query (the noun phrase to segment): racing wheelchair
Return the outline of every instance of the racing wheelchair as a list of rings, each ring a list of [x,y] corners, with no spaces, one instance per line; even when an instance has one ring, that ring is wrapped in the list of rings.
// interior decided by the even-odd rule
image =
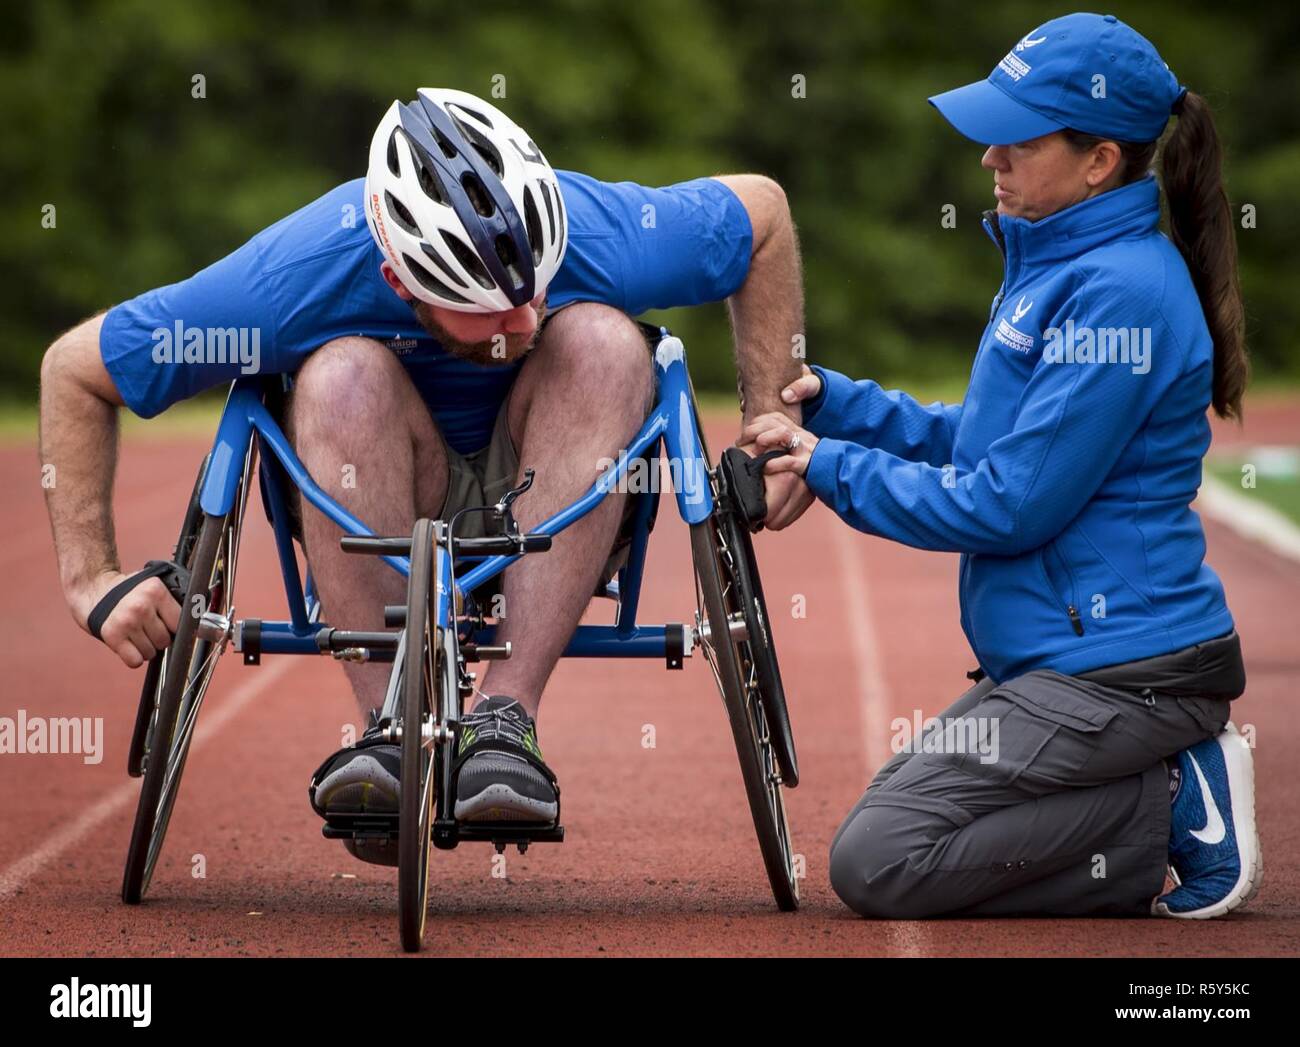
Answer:
[[[511,505],[532,484],[532,471],[496,505],[464,508],[449,520],[418,520],[410,536],[378,536],[325,493],[305,470],[275,418],[283,376],[247,376],[233,382],[212,448],[200,470],[171,560],[147,564],[183,605],[174,641],[148,664],[128,757],[128,774],[143,778],[124,874],[121,897],[129,904],[141,903],[156,868],[202,702],[220,657],[229,646],[254,666],[267,654],[305,654],[392,663],[379,726],[401,749],[400,801],[397,816],[338,816],[322,826],[325,837],[344,840],[352,852],[397,848],[400,942],[409,952],[420,949],[428,904],[430,848],[451,849],[463,841],[488,841],[498,848],[564,840],[559,815],[549,826],[456,821],[452,769],[460,721],[474,689],[473,663],[510,656],[509,644],[497,644],[481,591],[523,555],[545,555],[555,535],[588,512],[627,478],[634,461],[658,468],[661,448],[668,456],[679,515],[690,529],[696,593],[692,621],[651,626],[636,620],[648,539],[658,511],[658,484],[631,493],[631,536],[625,562],[599,594],[617,601],[614,625],[578,625],[563,656],[655,658],[677,671],[698,648],[710,666],[726,709],[763,863],[779,910],[792,911],[798,906],[798,884],[782,789],[798,785],[797,760],[777,657],[751,539],[765,515],[762,469],[765,460],[730,447],[715,466],[706,448],[682,342],[663,328],[642,325],[653,355],[656,395],[647,419],[629,445],[581,498],[528,533],[519,531]],[[359,631],[326,624],[310,573],[300,574],[291,522],[290,485],[343,530],[343,550],[378,557],[407,578],[407,602],[384,608],[385,630]],[[255,472],[277,549],[289,619],[265,620],[235,615],[235,580],[240,541]],[[487,537],[457,538],[456,525],[466,511],[491,514]]]

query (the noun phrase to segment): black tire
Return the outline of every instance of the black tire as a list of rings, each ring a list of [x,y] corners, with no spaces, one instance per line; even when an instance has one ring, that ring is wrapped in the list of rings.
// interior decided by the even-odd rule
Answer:
[[[147,667],[128,754],[127,769],[129,777],[141,777],[149,733],[158,701],[158,686],[166,653],[161,652],[152,659]],[[203,516],[199,501],[200,491],[210,456],[205,456],[198,472],[176,544],[173,550],[172,562],[186,566],[192,557]]]
[[[436,622],[431,621],[431,593],[437,591],[432,582],[435,559],[433,555],[434,528],[432,521],[423,518],[416,523],[412,537],[400,701],[401,715],[401,776],[399,818],[399,923],[402,946],[408,952],[420,951],[426,921],[435,773],[431,735],[426,745],[424,725],[433,726],[435,709],[434,697],[440,684]]]
[[[723,514],[718,530],[725,542],[723,558],[739,591],[740,602],[747,628],[748,647],[752,658],[753,682],[760,694],[775,757],[784,787],[794,789],[799,783],[797,758],[788,709],[760,577],[749,531],[733,512]]]
[[[190,562],[191,579],[177,632],[163,656],[159,671],[155,714],[150,716],[145,747],[142,753],[143,780],[123,878],[122,897],[127,904],[139,904],[148,888],[178,792],[198,710],[224,645],[198,637],[199,617],[192,612],[195,607],[225,606],[228,585],[227,552],[231,536],[230,516],[213,516],[204,514]]]
[[[718,517],[716,513],[703,522],[691,526],[691,542],[700,599],[709,634],[703,643],[726,707],[760,851],[777,906],[782,911],[794,911],[798,906],[798,886],[782,793],[781,774],[774,751],[759,688],[752,681],[752,658],[746,638],[733,635],[732,623],[745,623],[739,589],[729,577],[724,584],[724,565],[718,531]]]

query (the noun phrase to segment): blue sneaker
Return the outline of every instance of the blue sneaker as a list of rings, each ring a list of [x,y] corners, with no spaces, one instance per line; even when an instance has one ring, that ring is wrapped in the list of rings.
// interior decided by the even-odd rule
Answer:
[[[1177,887],[1153,901],[1152,914],[1189,919],[1206,919],[1226,914],[1249,901],[1257,892],[1262,879],[1262,855],[1255,822],[1253,758],[1249,746],[1230,721],[1222,733],[1178,754],[1172,778],[1178,783],[1171,809],[1170,863]]]

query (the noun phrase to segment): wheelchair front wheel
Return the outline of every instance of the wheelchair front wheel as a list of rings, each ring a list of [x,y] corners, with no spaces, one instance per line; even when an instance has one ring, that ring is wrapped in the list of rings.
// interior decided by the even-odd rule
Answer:
[[[698,620],[703,648],[726,707],[762,858],[778,908],[789,912],[798,908],[798,887],[782,789],[782,775],[759,677],[759,660],[749,634],[750,624],[733,556],[728,558],[726,537],[721,532],[717,512],[690,528],[697,587]]]
[[[212,623],[203,617],[206,609],[228,620],[237,534],[229,514],[221,516],[204,515],[188,566],[192,576],[176,635],[149,675],[155,685],[154,693],[142,695],[142,703],[152,706],[139,759],[143,782],[124,871],[122,898],[127,904],[138,904],[148,889],[168,826],[194,732],[198,711],[230,634],[211,635]]]
[[[399,924],[402,946],[407,952],[417,952],[421,946],[427,915],[430,848],[436,762],[433,758],[434,697],[440,686],[439,628],[431,616],[431,581],[435,567],[433,522],[423,518],[415,524],[412,539],[400,693],[401,725],[401,776],[399,818]]]

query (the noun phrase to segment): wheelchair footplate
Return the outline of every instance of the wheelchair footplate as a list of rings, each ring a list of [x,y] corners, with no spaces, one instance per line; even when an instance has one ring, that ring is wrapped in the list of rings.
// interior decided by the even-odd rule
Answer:
[[[485,841],[493,844],[499,854],[508,846],[515,845],[522,855],[533,842],[564,842],[564,828],[557,820],[551,823],[473,822],[458,822],[454,819],[436,819],[432,831],[432,843],[440,849],[454,849],[462,841]],[[336,815],[322,825],[322,834],[325,838],[348,841],[365,849],[396,847],[398,835],[398,815],[368,815]]]

